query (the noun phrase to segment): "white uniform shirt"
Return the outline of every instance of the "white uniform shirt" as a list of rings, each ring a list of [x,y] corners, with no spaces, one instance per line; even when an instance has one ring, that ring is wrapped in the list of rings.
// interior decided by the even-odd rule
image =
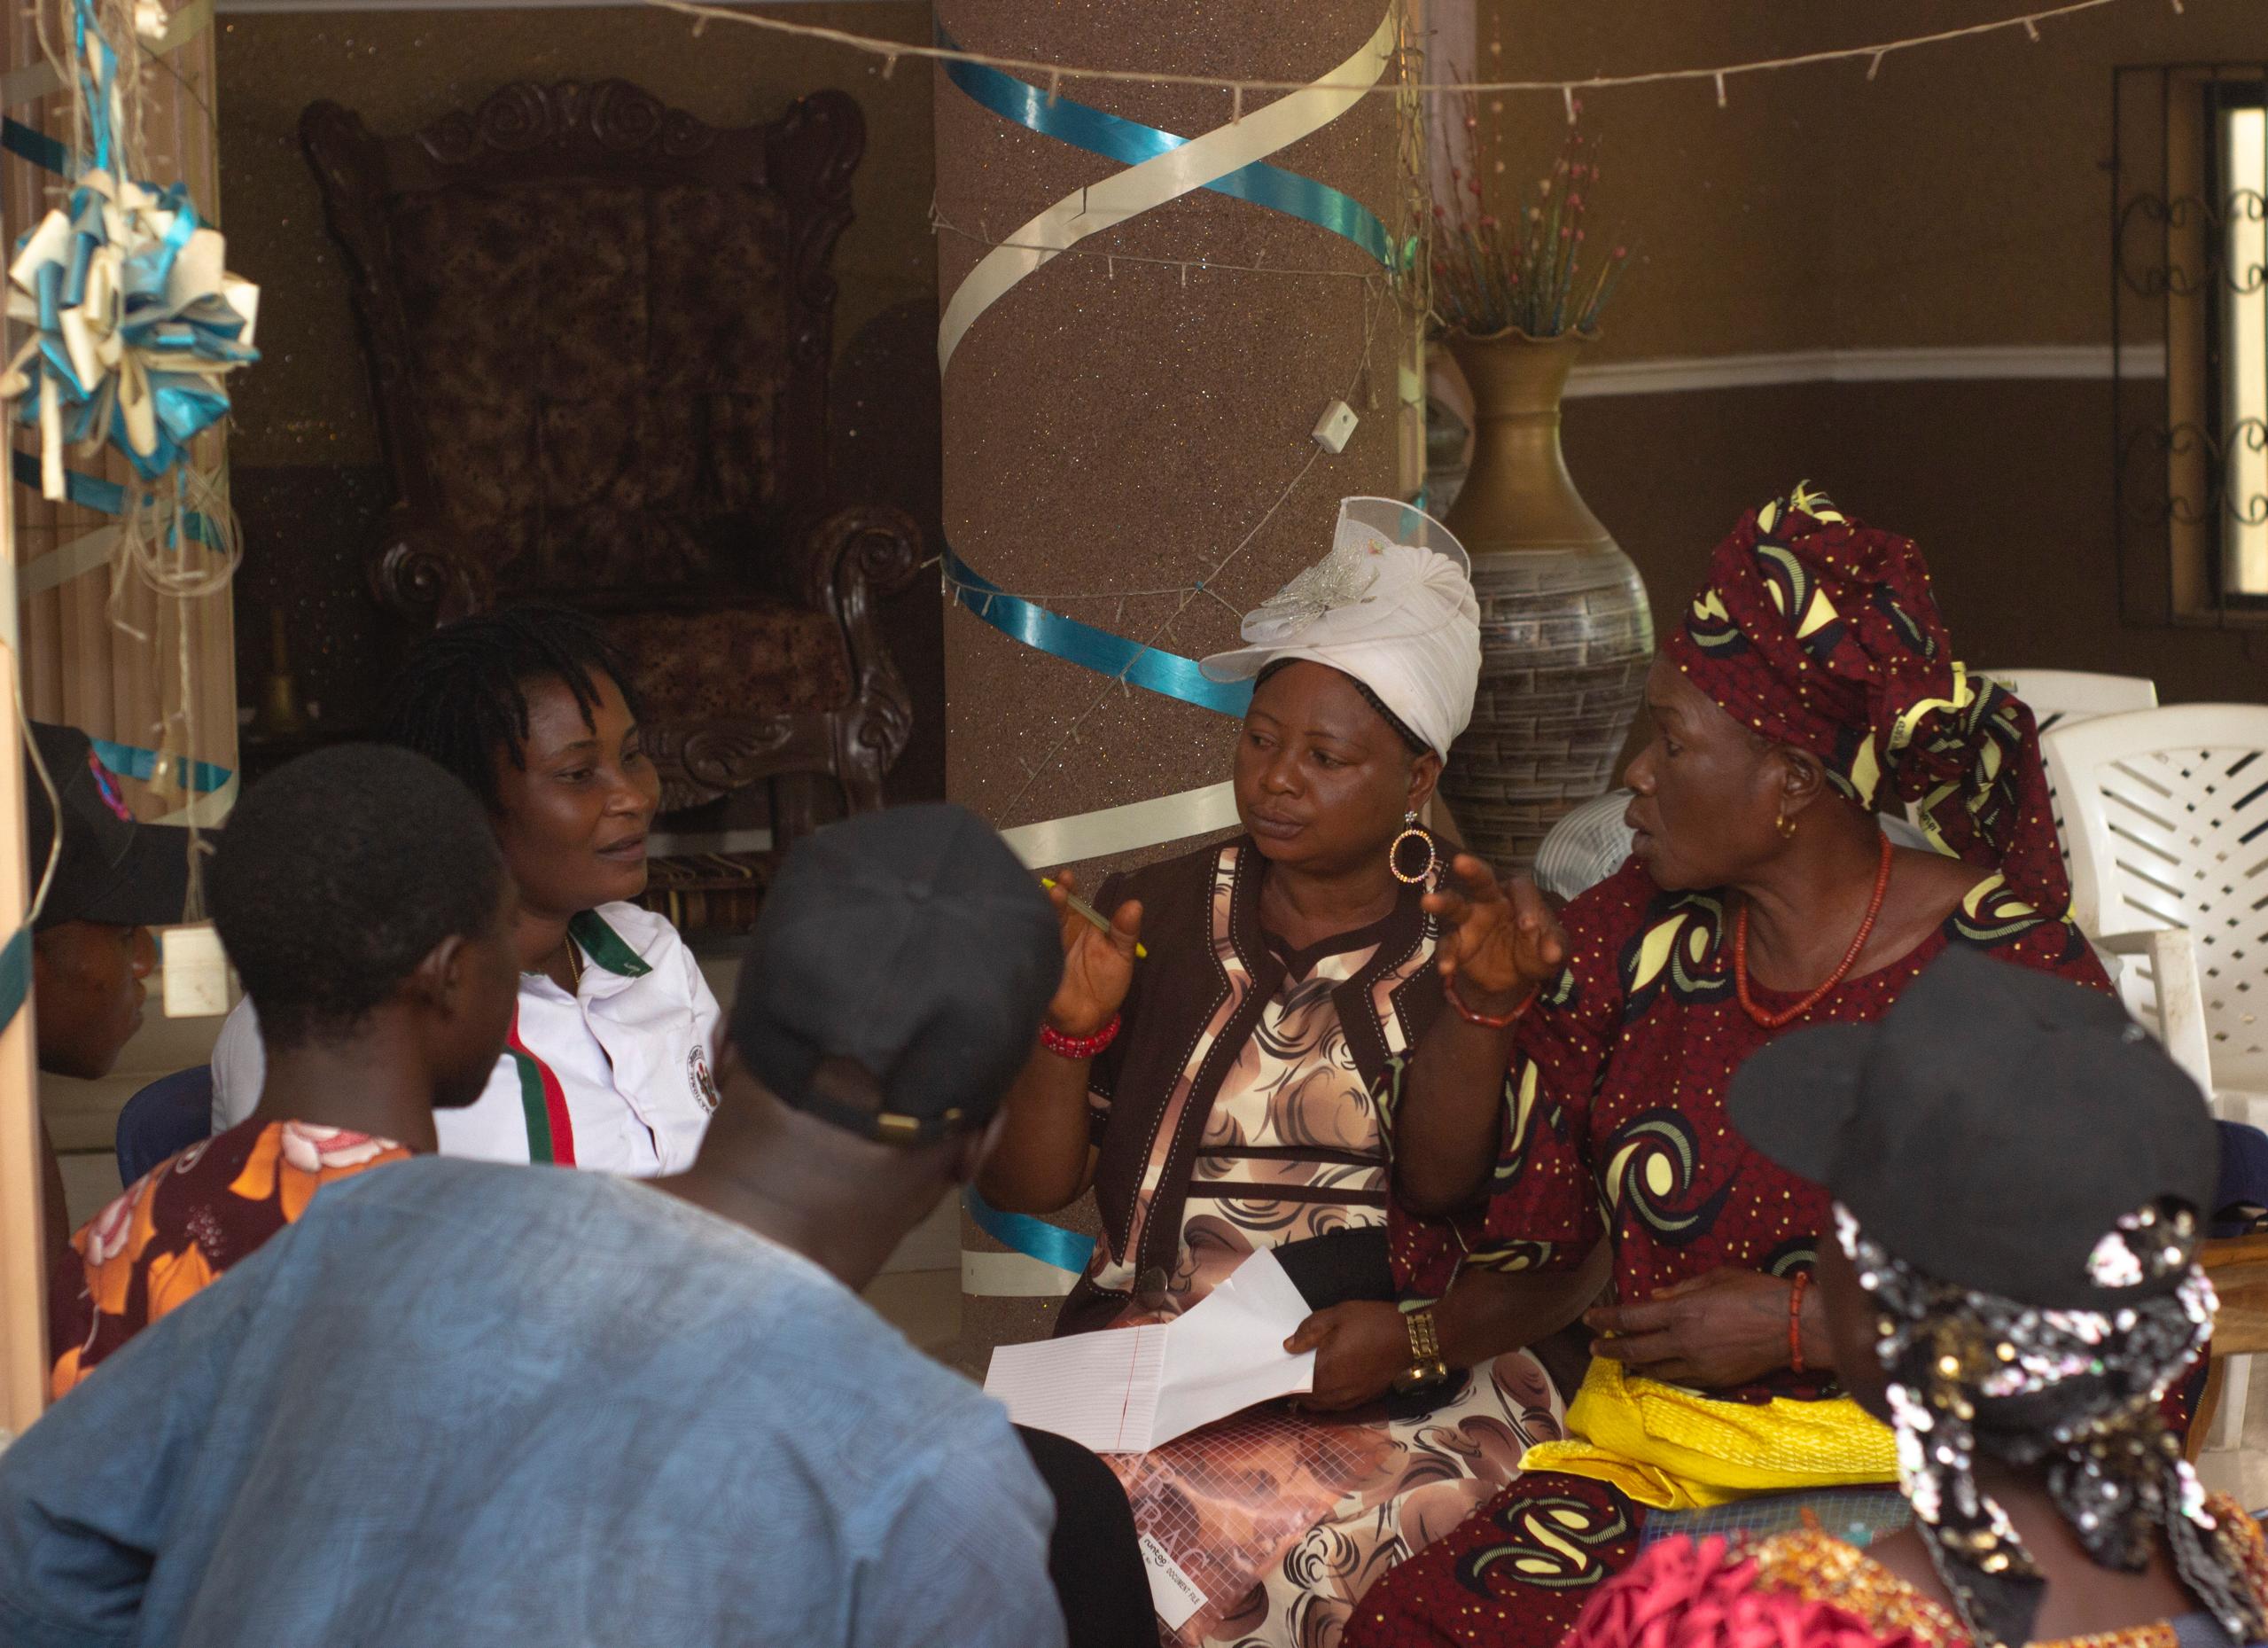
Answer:
[[[444,1155],[506,1162],[558,1162],[643,1177],[690,1167],[717,1099],[709,1061],[720,1009],[691,952],[667,918],[625,902],[576,917],[569,931],[587,965],[574,996],[544,975],[523,975],[508,1046],[481,1097],[472,1105],[434,1113],[440,1149]],[[256,1016],[248,998],[227,1019],[213,1053],[214,1131],[244,1121],[256,1105],[264,1080],[264,1058]]]

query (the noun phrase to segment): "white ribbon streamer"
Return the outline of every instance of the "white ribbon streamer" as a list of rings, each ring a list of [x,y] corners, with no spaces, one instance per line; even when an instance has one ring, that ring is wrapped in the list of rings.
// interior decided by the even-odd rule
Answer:
[[[1395,12],[1390,7],[1372,36],[1353,55],[1313,83],[1170,151],[1067,195],[1016,230],[977,263],[955,293],[940,322],[939,348],[940,372],[976,320],[1011,288],[1076,242],[1208,184],[1311,135],[1361,101],[1385,72],[1397,35]]]
[[[111,525],[83,535],[58,549],[19,566],[18,575],[18,597],[24,598],[51,590],[97,569],[109,566],[122,535],[121,527]]]
[[[1028,868],[1043,869],[1117,855],[1235,826],[1239,823],[1233,783],[1225,783],[1003,831],[1002,839]]]
[[[51,64],[41,62],[0,74],[0,106],[14,107],[35,101],[64,90],[64,80]]]
[[[1023,1254],[1013,1252],[980,1252],[965,1248],[961,1250],[962,1292],[967,1296],[1004,1298],[1057,1298],[1068,1295],[1078,1279],[1073,1274]]]
[[[240,788],[240,775],[232,774],[219,790],[196,797],[186,805],[153,821],[163,825],[194,825],[201,829],[214,828],[222,823],[237,801]]]

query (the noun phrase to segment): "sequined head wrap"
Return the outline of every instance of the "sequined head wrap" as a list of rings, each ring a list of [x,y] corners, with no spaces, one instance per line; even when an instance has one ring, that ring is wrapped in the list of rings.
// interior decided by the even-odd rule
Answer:
[[[2201,1233],[2194,1214],[2169,1204],[2129,1215],[2098,1244],[2088,1269],[2096,1285],[2111,1290],[2178,1277],[2178,1286],[2113,1310],[2038,1308],[1927,1277],[1874,1242],[1839,1202],[1834,1210],[1839,1243],[1880,1312],[1878,1351],[1887,1374],[1900,1480],[1935,1566],[1977,1648],[2012,1648],[2029,1642],[2045,1582],[2000,1505],[1981,1489],[1975,1475],[1980,1456],[2044,1472],[2047,1491],[2090,1556],[2103,1567],[2140,1572],[2161,1531],[2183,1582],[2238,1643],[2268,1637],[2268,1618],[2245,1577],[2234,1530],[2219,1527],[2159,1406],[2171,1386],[2192,1367],[2209,1339],[2216,1298],[2195,1255]]]
[[[1705,582],[1664,644],[1665,655],[1699,688],[1746,727],[1817,756],[1836,789],[1870,811],[1894,802],[1918,802],[1919,821],[1940,850],[2004,874],[2011,889],[2043,911],[2061,915],[2069,899],[2031,711],[2003,686],[1971,674],[1954,659],[1925,564],[1912,541],[1863,526],[1805,485],[1749,514],[1712,554]]]

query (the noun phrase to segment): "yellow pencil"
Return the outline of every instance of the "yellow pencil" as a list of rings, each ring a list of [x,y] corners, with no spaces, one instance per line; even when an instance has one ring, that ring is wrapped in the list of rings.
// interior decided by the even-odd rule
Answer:
[[[1075,894],[1065,892],[1065,899],[1071,909],[1105,933],[1112,932],[1112,923],[1091,904]],[[1148,955],[1146,948],[1137,941],[1134,953],[1138,958],[1146,959]],[[1053,879],[1042,877],[1042,886],[1051,890],[1057,890],[1057,884]]]

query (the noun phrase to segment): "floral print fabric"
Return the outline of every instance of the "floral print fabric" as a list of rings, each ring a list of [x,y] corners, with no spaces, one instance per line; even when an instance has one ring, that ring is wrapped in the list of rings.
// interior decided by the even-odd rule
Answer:
[[[59,1399],[137,1332],[175,1309],[300,1216],[320,1186],[411,1155],[401,1144],[364,1134],[294,1121],[262,1122],[254,1118],[175,1154],[137,1181],[76,1232],[51,1283],[51,1398]]]
[[[1769,1162],[1733,1129],[1725,1099],[1734,1072],[1765,1043],[1817,1023],[1874,1021],[1946,948],[1957,945],[2108,990],[2109,982],[2085,940],[2065,918],[2047,917],[2014,894],[1997,875],[1981,879],[1937,931],[1896,962],[1843,981],[1780,1030],[1760,1027],[1736,1000],[1726,897],[1717,893],[1664,893],[1635,861],[1567,908],[1570,965],[1522,1021],[1504,1090],[1507,1118],[1497,1166],[1483,1202],[1456,1224],[1394,1216],[1396,1276],[1416,1293],[1438,1294],[1461,1261],[1503,1270],[1573,1268],[1605,1237],[1612,1238],[1616,1292],[1625,1300],[1646,1300],[1664,1286],[1728,1264],[1785,1277],[1811,1267],[1829,1214],[1825,1192]],[[1820,1394],[1825,1379],[1782,1373],[1733,1395]],[[1760,987],[1752,993],[1767,1011],[1793,1007],[1798,998]]]

